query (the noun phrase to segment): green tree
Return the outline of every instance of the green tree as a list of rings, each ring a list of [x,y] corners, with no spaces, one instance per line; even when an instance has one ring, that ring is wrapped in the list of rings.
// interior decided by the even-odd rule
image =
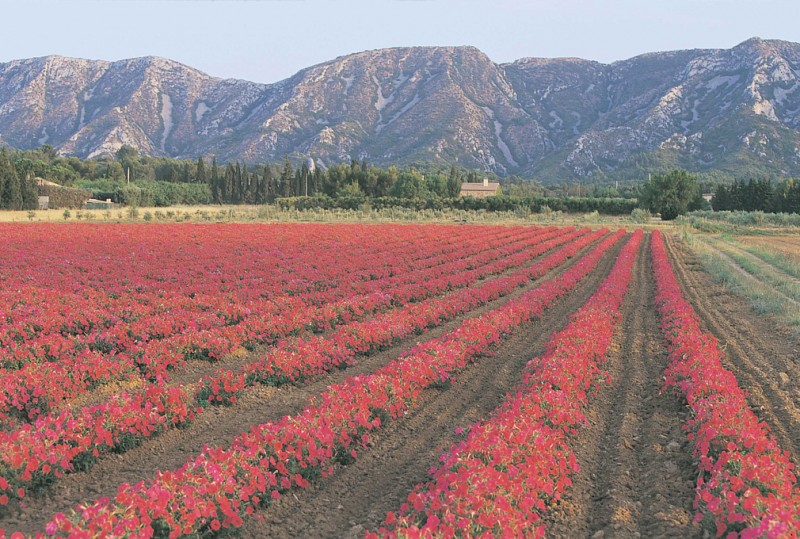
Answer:
[[[681,169],[675,169],[667,173],[654,175],[644,186],[639,200],[641,206],[653,212],[660,213],[663,220],[673,220],[679,215],[687,213],[692,202],[696,199],[698,192],[698,185],[696,177]]]
[[[711,200],[711,204],[714,211],[718,211],[731,210],[733,206],[732,203],[732,198],[730,189],[725,184],[719,184]]]
[[[22,209],[31,210],[38,208],[38,187],[35,179],[27,175],[21,182],[22,200]]]
[[[451,198],[456,198],[459,196],[461,188],[461,178],[456,169],[454,165],[451,166],[446,185],[447,196]]]
[[[119,148],[115,154],[116,159],[122,166],[126,180],[134,181],[134,170],[135,166],[139,160],[139,152],[131,146],[127,145],[124,145]]]
[[[411,171],[400,173],[399,177],[390,190],[389,194],[396,197],[412,199],[413,198],[422,198],[425,194],[425,189],[424,180],[421,174],[412,169]]]
[[[203,184],[207,182],[207,178],[206,174],[205,165],[202,156],[200,156],[197,163],[196,167],[195,182]]]
[[[4,209],[19,210],[23,209],[23,195],[21,182],[14,165],[10,159],[4,147],[0,152],[0,185],[2,188],[0,191],[0,204]]]
[[[235,169],[231,163],[227,163],[224,176],[222,183],[221,200],[222,198],[223,203],[232,203],[234,198],[236,178],[236,173]]]
[[[287,155],[284,160],[283,169],[280,176],[280,189],[279,196],[288,197],[294,195],[292,188],[292,185],[294,177],[293,167]]]
[[[10,161],[7,156],[6,149],[3,147],[0,151],[0,209],[5,209],[6,205],[5,194],[6,188],[6,184],[10,179]]]

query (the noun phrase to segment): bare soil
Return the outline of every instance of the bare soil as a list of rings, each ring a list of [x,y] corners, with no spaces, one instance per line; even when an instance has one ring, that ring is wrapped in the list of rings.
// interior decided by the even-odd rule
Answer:
[[[710,332],[717,338],[724,353],[725,366],[735,374],[740,386],[749,393],[748,402],[757,415],[768,424],[783,450],[787,450],[796,466],[800,461],[800,345],[790,337],[790,332],[782,328],[770,317],[756,315],[745,300],[714,283],[688,248],[671,236],[665,235],[667,249],[673,262],[673,266],[684,294],[691,303],[701,320],[703,329]]]
[[[280,500],[261,512],[260,517],[248,520],[236,536],[281,538],[300,537],[362,537],[365,530],[379,528],[388,511],[396,511],[416,484],[427,481],[430,470],[438,464],[440,456],[462,437],[455,432],[458,427],[465,427],[485,417],[504,400],[506,393],[521,381],[522,370],[528,361],[542,352],[552,334],[565,326],[569,316],[588,299],[608,273],[623,242],[620,242],[601,262],[596,271],[586,278],[572,294],[544,313],[542,318],[525,324],[491,353],[459,374],[451,387],[426,390],[420,405],[401,420],[395,421],[373,438],[371,447],[350,465],[337,467],[333,476],[317,483],[306,490],[283,496]]]
[[[413,336],[382,352],[359,358],[358,363],[348,368],[334,371],[305,384],[296,386],[269,387],[259,386],[249,389],[234,406],[208,408],[187,428],[170,430],[159,436],[145,441],[139,446],[121,454],[106,454],[89,470],[68,475],[39,492],[26,496],[25,507],[0,516],[0,528],[28,533],[41,531],[55,512],[68,512],[81,503],[103,497],[113,497],[121,483],[133,484],[154,479],[157,471],[180,467],[190,457],[200,452],[205,445],[228,446],[235,436],[255,425],[279,419],[283,416],[297,414],[307,406],[311,398],[325,391],[329,385],[339,383],[349,376],[376,371],[418,343],[437,338],[461,324],[466,319],[475,317],[497,307],[565,271],[594,245],[583,250],[565,264],[512,293],[418,336]],[[603,272],[609,271],[612,258],[610,253],[605,259]],[[599,276],[586,277],[596,288]],[[502,388],[503,393],[510,388],[510,384]],[[614,257],[621,243],[613,249]]]
[[[692,502],[697,471],[691,459],[691,449],[681,427],[686,411],[676,395],[660,392],[663,372],[667,364],[666,350],[661,340],[657,316],[654,307],[654,285],[649,266],[649,236],[638,255],[632,281],[622,309],[623,316],[604,367],[611,375],[611,382],[600,389],[591,401],[587,415],[587,424],[572,441],[581,470],[573,477],[573,484],[549,514],[548,536],[560,538],[585,537],[702,537],[702,531],[693,522]]]

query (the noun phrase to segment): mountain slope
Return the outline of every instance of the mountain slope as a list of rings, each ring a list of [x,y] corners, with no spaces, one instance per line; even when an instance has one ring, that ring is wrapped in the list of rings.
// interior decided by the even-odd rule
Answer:
[[[523,59],[507,64],[496,64],[474,47],[426,47],[386,49],[347,55],[303,70],[289,79],[270,85],[215,78],[178,63],[154,56],[109,63],[54,56],[0,63],[0,142],[21,149],[49,143],[61,153],[88,157],[112,154],[125,143],[147,154],[190,158],[214,153],[219,160],[274,161],[286,155],[310,156],[323,163],[366,159],[377,164],[457,163],[505,174],[533,175],[551,179],[617,174],[644,160],[653,165],[682,165],[694,170],[754,166],[779,174],[800,174],[800,44],[754,38],[730,49],[651,53],[608,65],[580,59]]]

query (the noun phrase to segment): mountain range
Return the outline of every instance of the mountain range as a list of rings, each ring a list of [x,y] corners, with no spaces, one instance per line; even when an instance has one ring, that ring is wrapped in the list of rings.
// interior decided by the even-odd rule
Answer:
[[[182,64],[155,56],[111,62],[51,56],[0,63],[0,144],[26,149],[48,144],[62,154],[85,158],[112,155],[124,144],[149,155],[188,158],[215,155],[219,161],[240,160],[253,163],[311,157],[322,165],[356,159],[378,164],[452,163],[506,175],[535,177],[546,180],[621,176],[649,167],[682,166],[694,171],[755,169],[783,176],[800,174],[800,43],[753,38],[729,49],[701,49],[651,53],[608,64],[574,58],[526,58],[498,65],[475,47],[420,47],[383,49],[348,55],[305,69],[275,85],[216,78]]]

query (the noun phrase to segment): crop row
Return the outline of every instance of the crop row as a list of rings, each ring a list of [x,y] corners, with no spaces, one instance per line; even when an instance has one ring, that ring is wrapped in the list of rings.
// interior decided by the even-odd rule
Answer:
[[[698,511],[697,519],[718,536],[750,538],[761,537],[796,537],[800,532],[800,491],[789,454],[782,451],[767,425],[757,417],[748,405],[746,392],[739,386],[733,373],[722,365],[723,355],[715,338],[702,330],[694,310],[684,297],[671,267],[660,232],[654,231],[651,252],[657,290],[656,300],[670,361],[665,373],[665,388],[670,388],[685,400],[692,414],[683,426],[693,444],[693,454],[700,472],[696,487],[695,507]]]
[[[246,364],[237,370],[221,369],[201,381],[197,393],[201,400],[214,404],[227,403],[246,387],[257,384],[276,385],[296,382],[354,361],[357,355],[370,353],[390,346],[399,340],[428,328],[434,327],[465,312],[503,296],[531,280],[538,279],[608,232],[602,230],[581,236],[581,231],[543,243],[529,250],[530,255],[537,256],[568,239],[569,244],[531,266],[472,288],[463,288],[447,296],[409,305],[369,320],[348,325],[328,336],[296,341],[277,347],[262,358]]]
[[[413,294],[423,294],[435,288],[420,287],[419,283],[411,282],[394,293],[378,292],[351,298],[332,305],[307,309],[284,302],[272,302],[270,311],[248,315],[246,324],[241,322],[245,315],[228,313],[229,319],[237,321],[220,327],[196,326],[197,314],[181,310],[169,316],[171,327],[162,331],[174,330],[178,318],[185,314],[185,322],[178,323],[184,328],[195,323],[194,329],[161,340],[131,343],[130,350],[120,344],[125,334],[131,340],[131,331],[121,324],[98,335],[94,343],[102,342],[106,345],[100,348],[80,346],[75,354],[65,355],[57,354],[49,347],[53,360],[43,364],[29,363],[20,369],[5,373],[0,379],[0,414],[13,414],[24,419],[33,419],[64,400],[86,391],[98,384],[129,376],[137,367],[145,371],[151,379],[167,378],[169,370],[183,364],[187,357],[219,358],[243,346],[252,348],[257,344],[270,343],[307,327],[330,327],[343,321],[365,316],[390,305],[399,298],[414,298]],[[545,230],[526,236],[503,249],[485,251],[484,256],[476,255],[477,260],[471,262],[458,253],[456,258],[421,273],[410,272],[423,282],[464,273],[467,267],[478,267],[512,251],[522,252],[531,242],[564,232]],[[399,285],[398,279],[389,279],[387,287]],[[442,286],[454,286],[451,279]],[[466,272],[469,277],[476,272]]]
[[[76,468],[87,468],[103,451],[122,451],[146,438],[169,428],[182,425],[193,419],[197,403],[220,400],[220,387],[227,401],[244,388],[246,372],[247,384],[297,380],[352,360],[356,354],[391,345],[395,339],[426,329],[511,291],[514,287],[542,275],[606,233],[601,231],[586,235],[586,230],[580,230],[544,241],[526,251],[526,258],[532,258],[568,241],[573,242],[528,268],[523,268],[509,275],[438,298],[408,305],[398,310],[380,315],[370,321],[346,325],[328,336],[282,343],[264,358],[254,362],[237,375],[229,371],[222,371],[196,388],[151,386],[132,394],[125,393],[115,396],[108,402],[74,411],[66,410],[57,415],[46,415],[34,423],[7,433],[0,432],[0,475],[5,481],[5,488],[0,483],[0,505],[25,495],[26,491],[50,482]],[[240,381],[235,393],[225,381],[230,377]],[[432,280],[428,285],[437,289],[443,284]],[[465,287],[473,281],[468,279],[458,284]],[[474,279],[483,272],[475,269]],[[503,264],[493,269],[498,270],[507,266]]]
[[[100,236],[98,229],[93,232],[101,237],[92,238],[92,229],[82,228],[93,241],[82,243],[72,238],[62,244],[72,247],[71,253],[64,253],[35,233],[25,238],[22,256],[26,263],[30,253],[36,253],[35,263],[15,264],[4,278],[5,289],[0,294],[0,305],[6,315],[0,322],[0,340],[6,347],[26,342],[43,334],[58,333],[76,338],[124,321],[137,338],[146,338],[149,323],[157,323],[156,314],[166,315],[169,309],[211,311],[224,303],[242,305],[255,288],[232,292],[208,287],[206,283],[227,272],[229,282],[242,279],[241,270],[247,270],[247,281],[259,284],[257,301],[267,297],[289,297],[288,282],[282,275],[290,275],[296,279],[308,263],[301,248],[292,257],[268,251],[273,242],[258,246],[243,246],[264,268],[253,268],[253,262],[238,268],[240,275],[228,263],[230,246],[214,245],[211,255],[188,248],[191,260],[179,249],[193,243],[193,236],[172,238],[170,244],[179,246],[178,253],[166,250],[173,264],[163,263],[161,269],[143,268],[138,264],[140,243],[134,240],[129,247],[119,238]],[[335,288],[342,276],[354,274],[356,283],[362,270],[370,270],[369,277],[381,273],[381,249],[365,241],[354,249],[354,254],[371,255],[376,259],[372,269],[357,257],[325,269],[326,273],[317,275],[311,290]],[[386,237],[386,250],[397,249],[401,261],[404,254],[423,248],[423,258],[434,238],[424,238],[416,245],[398,246]],[[134,251],[134,264],[118,249],[108,249],[106,243],[115,241]],[[315,259],[326,260],[325,252],[340,246],[324,242],[314,251]],[[113,268],[104,268],[108,260],[120,261]],[[131,265],[141,270],[133,276],[129,270]],[[19,360],[22,348],[12,355]],[[264,269],[270,272],[269,279],[265,278]],[[61,254],[64,261],[54,259]],[[119,283],[127,285],[120,291]],[[154,326],[156,334],[162,330]]]
[[[573,450],[569,446],[569,435],[585,421],[583,410],[593,389],[609,375],[600,368],[621,317],[621,306],[631,278],[633,265],[641,243],[642,231],[637,231],[631,237],[619,255],[611,272],[593,296],[572,316],[566,328],[551,337],[544,355],[528,362],[523,381],[487,419],[471,426],[465,438],[441,457],[442,464],[434,471],[431,480],[414,488],[397,516],[393,511],[386,515],[385,527],[367,537],[544,537],[542,517],[549,504],[557,500],[570,484],[569,475],[579,469]]]
[[[369,442],[370,432],[380,428],[387,420],[399,417],[417,404],[424,389],[449,378],[525,321],[537,317],[552,304],[575,288],[578,282],[594,268],[602,257],[625,233],[621,231],[604,240],[561,275],[485,314],[466,321],[440,339],[415,347],[407,354],[372,374],[356,376],[332,387],[300,414],[255,427],[237,437],[228,449],[209,447],[178,470],[162,472],[153,481],[132,486],[122,484],[113,500],[106,499],[82,506],[70,515],[56,514],[45,530],[47,534],[66,536],[145,536],[155,533],[176,537],[182,534],[215,532],[220,529],[241,526],[244,517],[293,486],[304,487],[314,478],[331,473],[335,462],[344,462],[357,457],[357,449]]]
[[[195,288],[160,288],[154,292],[144,290],[152,280],[163,281],[163,277],[144,278],[129,290],[109,294],[106,290],[96,288],[92,277],[85,277],[85,271],[75,271],[75,282],[84,281],[84,287],[72,294],[41,286],[16,289],[2,293],[4,318],[0,323],[0,341],[5,363],[23,363],[27,360],[50,361],[59,359],[52,353],[82,346],[106,347],[118,352],[140,343],[178,333],[187,322],[197,329],[234,324],[251,312],[267,313],[286,308],[328,304],[336,300],[395,287],[414,280],[417,273],[454,259],[454,255],[469,258],[492,248],[493,239],[510,243],[530,234],[515,232],[492,233],[486,238],[438,242],[435,237],[424,237],[404,245],[365,242],[352,250],[352,255],[327,269],[304,294],[292,294],[273,285],[281,279],[247,276],[258,281],[259,297],[247,299],[239,295]],[[325,251],[338,247],[322,246],[293,257],[272,268],[277,272],[291,272],[319,259],[326,260]],[[184,274],[211,272],[217,274],[228,268],[223,259],[230,253],[221,249],[216,258],[199,268],[200,263],[175,265]],[[276,262],[256,251],[251,254],[269,268]],[[40,275],[26,275],[22,277],[39,280]],[[236,273],[230,273],[229,280],[236,280]],[[120,332],[109,331],[121,325]],[[193,320],[188,314],[193,314],[200,320]],[[333,290],[339,297],[330,296]]]

